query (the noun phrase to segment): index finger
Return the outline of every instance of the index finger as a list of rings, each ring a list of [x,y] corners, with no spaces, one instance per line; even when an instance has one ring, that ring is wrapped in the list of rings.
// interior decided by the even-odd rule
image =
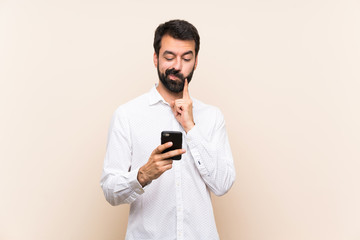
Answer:
[[[176,149],[162,154],[161,155],[163,159],[172,159],[172,157],[173,157],[184,154],[187,151],[184,149]]]
[[[152,153],[153,154],[159,154],[161,153],[166,149],[172,146],[173,144],[172,142],[169,142],[165,143],[161,145],[160,144],[157,148],[156,147]]]
[[[189,98],[188,85],[188,80],[186,77],[185,80],[183,91],[183,99],[189,99],[190,97]]]

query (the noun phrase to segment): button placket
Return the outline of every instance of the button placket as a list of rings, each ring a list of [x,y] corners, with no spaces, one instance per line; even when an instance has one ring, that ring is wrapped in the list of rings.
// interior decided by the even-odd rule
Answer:
[[[177,161],[173,161],[174,170],[175,174],[175,179],[176,199],[176,212],[177,216],[176,217],[177,221],[176,225],[177,231],[177,239],[179,240],[183,240],[183,221],[184,217],[183,213],[183,209],[182,188],[182,184],[181,177],[182,179],[181,172],[181,167],[184,155],[183,155],[181,160]],[[174,116],[173,119],[173,129],[179,131],[183,132],[181,126],[178,122]]]

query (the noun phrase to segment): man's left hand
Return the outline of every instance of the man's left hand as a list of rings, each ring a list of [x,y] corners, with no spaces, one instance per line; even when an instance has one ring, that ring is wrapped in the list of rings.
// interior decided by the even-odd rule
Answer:
[[[188,88],[188,81],[186,78],[185,80],[183,92],[183,97],[182,99],[178,99],[174,101],[171,103],[171,107],[175,117],[177,120],[182,126],[186,132],[190,131],[195,124],[193,118],[193,110],[192,101],[189,95]]]

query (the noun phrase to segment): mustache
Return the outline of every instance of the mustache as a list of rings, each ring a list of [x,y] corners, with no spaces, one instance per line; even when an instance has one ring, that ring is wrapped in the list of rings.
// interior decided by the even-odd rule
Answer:
[[[182,80],[183,82],[185,79],[185,78],[183,74],[182,73],[181,74],[179,70],[175,70],[174,68],[170,69],[167,69],[165,72],[166,77],[170,76],[168,75],[173,75]]]

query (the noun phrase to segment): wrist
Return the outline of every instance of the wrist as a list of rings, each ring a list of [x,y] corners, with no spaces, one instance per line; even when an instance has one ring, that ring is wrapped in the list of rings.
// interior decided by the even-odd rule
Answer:
[[[137,179],[138,181],[141,185],[143,187],[150,183],[151,182],[149,178],[146,175],[142,169],[141,167],[138,172]]]
[[[195,124],[192,120],[192,122],[186,125],[186,127],[184,127],[184,129],[186,132],[187,134],[195,125]]]

